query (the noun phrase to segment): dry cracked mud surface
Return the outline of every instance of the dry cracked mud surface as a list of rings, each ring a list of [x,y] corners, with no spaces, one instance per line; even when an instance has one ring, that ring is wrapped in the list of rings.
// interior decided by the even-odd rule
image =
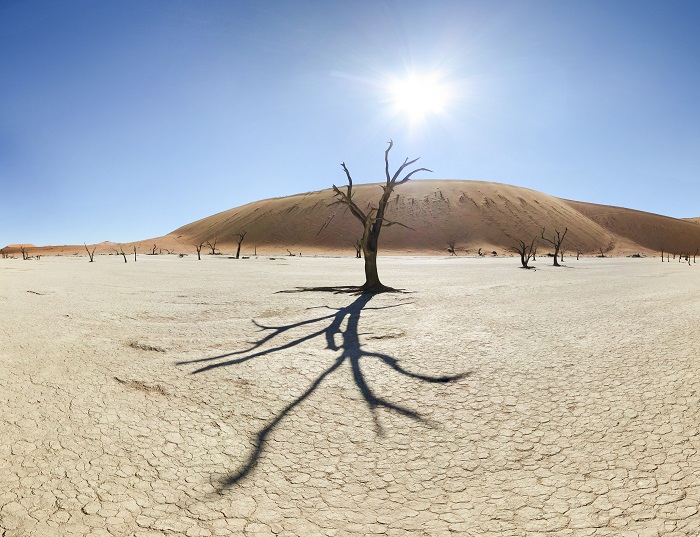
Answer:
[[[125,265],[113,256],[98,256],[92,265],[84,258],[0,259],[0,533],[3,537],[67,535],[135,536],[313,536],[380,535],[700,537],[700,391],[699,370],[700,265],[661,263],[659,259],[581,259],[558,269],[538,260],[537,271],[520,270],[516,259],[380,258],[383,281],[412,293],[360,297],[322,293],[276,293],[302,286],[361,283],[362,262],[351,258],[202,259],[147,255]]]

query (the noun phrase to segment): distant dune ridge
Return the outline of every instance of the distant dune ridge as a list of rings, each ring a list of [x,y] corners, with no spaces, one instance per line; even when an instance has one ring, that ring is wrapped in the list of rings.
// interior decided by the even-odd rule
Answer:
[[[655,254],[662,250],[674,253],[695,252],[700,246],[700,218],[678,219],[624,208],[565,200],[525,188],[489,182],[453,180],[413,180],[396,188],[387,209],[387,217],[408,227],[396,225],[383,228],[380,240],[380,254],[446,254],[449,240],[454,240],[458,254],[476,254],[479,248],[488,253],[495,249],[500,255],[510,250],[516,238],[530,241],[545,229],[547,234],[569,228],[564,245],[569,253],[599,254],[601,250],[607,255]],[[333,205],[333,193],[330,189],[259,201],[213,215],[181,227],[165,236],[136,243],[138,253],[149,253],[154,246],[177,253],[194,253],[194,244],[215,239],[223,253],[235,252],[236,233],[247,232],[242,248],[244,254],[284,254],[288,250],[296,254],[354,254],[354,242],[361,234],[360,224],[344,206]],[[382,192],[379,184],[363,184],[354,186],[356,200],[361,207],[368,207],[377,201]],[[83,246],[34,248],[44,254],[86,252]],[[114,243],[100,243],[96,253],[110,252]],[[540,240],[540,253],[548,251],[547,245]]]

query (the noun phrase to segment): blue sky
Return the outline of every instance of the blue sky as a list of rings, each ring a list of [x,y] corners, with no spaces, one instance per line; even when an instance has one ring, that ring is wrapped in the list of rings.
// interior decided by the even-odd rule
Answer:
[[[345,180],[340,164],[345,160],[357,183],[382,181],[384,144],[392,138],[394,163],[417,155],[436,179],[486,180],[518,185],[565,198],[621,206],[678,217],[700,216],[700,1],[640,1],[326,1],[0,0],[0,244],[21,242],[39,245],[135,241],[161,235],[197,219],[260,199],[322,189]],[[418,121],[394,109],[389,82],[409,75],[437,74],[451,95],[440,112]]]

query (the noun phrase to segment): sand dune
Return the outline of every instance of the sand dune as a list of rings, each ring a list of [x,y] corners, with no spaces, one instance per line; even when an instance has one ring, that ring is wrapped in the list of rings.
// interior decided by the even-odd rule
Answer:
[[[480,248],[502,252],[511,248],[514,238],[531,239],[539,235],[543,227],[548,231],[568,229],[566,244],[569,251],[579,250],[590,254],[602,251],[615,255],[650,253],[663,249],[677,252],[695,250],[700,244],[700,227],[690,222],[628,209],[564,200],[525,188],[488,182],[431,180],[410,182],[397,188],[388,208],[388,216],[413,229],[395,226],[382,230],[381,249],[387,252],[433,254],[445,253],[448,241],[454,239],[459,250],[474,253]],[[361,230],[359,224],[344,206],[330,206],[333,200],[332,189],[261,201],[223,212],[179,228],[167,237],[186,245],[215,237],[225,244],[232,244],[236,232],[247,231],[245,242],[248,251],[254,245],[264,250],[350,251]],[[356,186],[356,196],[361,207],[369,207],[381,192],[378,184]]]
[[[579,250],[585,254],[628,255],[639,253],[651,255],[661,250],[675,252],[695,252],[700,246],[700,219],[676,219],[629,209],[560,199],[540,192],[520,187],[488,182],[448,180],[415,180],[398,187],[388,206],[387,216],[409,227],[393,226],[382,230],[380,251],[384,253],[433,255],[446,253],[448,241],[454,240],[459,253],[475,254],[480,247],[484,252],[497,251],[500,255],[508,251],[516,238],[530,241],[545,228],[547,233],[568,228],[565,246],[570,253]],[[313,254],[350,254],[361,231],[360,225],[345,207],[333,204],[332,188],[296,195],[259,201],[213,215],[179,228],[168,235],[135,243],[139,253],[157,252],[194,253],[194,244],[216,239],[221,250],[225,253],[235,252],[236,234],[246,231],[243,253],[278,254],[287,252]],[[361,207],[368,207],[376,201],[382,191],[377,183],[355,186],[356,199]],[[32,248],[33,253],[73,255],[85,253],[84,246]],[[115,243],[96,244],[97,253],[114,253]],[[134,247],[130,244],[124,248],[127,253]],[[547,245],[541,241],[543,251]]]

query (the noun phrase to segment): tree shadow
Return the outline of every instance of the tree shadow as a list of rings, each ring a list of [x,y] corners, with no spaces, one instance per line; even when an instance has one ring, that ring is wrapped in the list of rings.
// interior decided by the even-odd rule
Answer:
[[[381,436],[383,432],[377,410],[382,408],[424,423],[430,424],[419,412],[392,402],[378,395],[372,390],[360,365],[362,358],[375,358],[400,374],[409,378],[431,383],[449,383],[465,377],[471,373],[464,373],[455,375],[433,376],[414,373],[404,369],[396,358],[386,354],[371,352],[363,349],[360,342],[359,322],[362,309],[380,310],[400,307],[408,303],[369,308],[367,304],[373,298],[373,294],[362,294],[349,305],[338,309],[325,306],[310,309],[328,308],[336,312],[295,323],[278,326],[269,326],[253,321],[260,330],[270,332],[253,343],[248,349],[206,358],[178,362],[177,365],[202,364],[191,374],[197,374],[223,367],[232,366],[294,347],[317,338],[325,338],[327,350],[340,351],[340,356],[316,378],[304,392],[281,410],[269,423],[256,434],[252,450],[243,466],[222,480],[219,485],[219,492],[234,485],[250,474],[259,461],[270,434],[280,422],[315,391],[321,383],[345,362],[349,362],[354,382],[360,391],[373,419],[376,433]],[[275,345],[275,339],[290,330],[312,326],[318,323],[322,323],[320,328],[286,343]],[[340,336],[340,344],[336,343],[336,335]],[[346,329],[341,327],[346,321]]]

